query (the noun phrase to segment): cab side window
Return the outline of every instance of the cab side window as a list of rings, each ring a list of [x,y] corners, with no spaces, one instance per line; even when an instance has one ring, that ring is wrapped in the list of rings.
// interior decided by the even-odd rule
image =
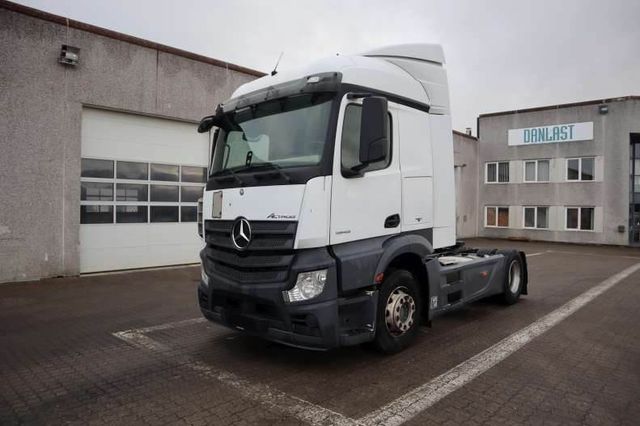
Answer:
[[[360,130],[362,106],[357,104],[348,104],[345,111],[341,142],[341,164],[342,170],[348,170],[360,164],[359,157]],[[383,169],[389,166],[391,159],[391,133],[392,135],[391,127],[392,123],[390,113],[386,116],[388,121],[387,126],[388,131],[387,140],[389,145],[387,150],[388,154],[383,160],[370,164],[362,170],[363,173],[371,171]]]

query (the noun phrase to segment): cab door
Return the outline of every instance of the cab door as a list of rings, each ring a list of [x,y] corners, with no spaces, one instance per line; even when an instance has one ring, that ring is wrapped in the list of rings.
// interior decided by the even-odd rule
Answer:
[[[360,123],[362,112],[362,99],[350,100],[345,96],[342,100],[338,120],[333,167],[330,232],[330,244],[333,245],[399,233],[401,229],[400,219],[401,215],[401,178],[399,166],[399,150],[398,143],[399,137],[396,122],[397,107],[392,103],[388,102],[388,138],[390,145],[386,158],[378,162],[369,164],[362,172],[360,176],[350,176],[345,171],[359,164]]]

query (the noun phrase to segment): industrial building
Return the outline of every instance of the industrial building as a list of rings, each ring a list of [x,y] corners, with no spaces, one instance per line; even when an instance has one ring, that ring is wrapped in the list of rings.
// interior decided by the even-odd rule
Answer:
[[[25,280],[90,272],[197,262],[200,243],[195,226],[197,202],[203,188],[208,146],[207,136],[196,133],[196,123],[230,95],[238,86],[264,73],[104,29],[5,1],[0,1],[0,107],[2,111],[0,130],[0,193],[3,197],[0,209],[0,282]]]
[[[485,114],[478,117],[477,174],[477,194],[469,187],[462,188],[467,197],[477,198],[477,235],[484,237],[509,238],[579,243],[588,243],[635,246],[640,244],[640,96],[624,97]]]

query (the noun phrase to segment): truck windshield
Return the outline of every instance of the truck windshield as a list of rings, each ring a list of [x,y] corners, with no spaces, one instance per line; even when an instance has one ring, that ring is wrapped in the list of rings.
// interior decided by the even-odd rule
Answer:
[[[292,96],[265,102],[226,114],[225,119],[227,124],[219,133],[216,143],[211,170],[211,176],[226,173],[248,171],[254,168],[269,166],[279,168],[319,165],[321,160],[326,140],[333,93],[315,93]]]

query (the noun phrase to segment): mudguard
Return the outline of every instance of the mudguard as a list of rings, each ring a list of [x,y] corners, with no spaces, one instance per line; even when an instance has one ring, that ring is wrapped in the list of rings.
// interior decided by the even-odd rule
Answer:
[[[374,276],[385,271],[391,262],[400,255],[409,253],[411,254],[415,254],[422,259],[433,252],[433,248],[431,243],[425,236],[414,233],[409,234],[403,234],[389,238],[383,243],[383,253],[379,260]]]

